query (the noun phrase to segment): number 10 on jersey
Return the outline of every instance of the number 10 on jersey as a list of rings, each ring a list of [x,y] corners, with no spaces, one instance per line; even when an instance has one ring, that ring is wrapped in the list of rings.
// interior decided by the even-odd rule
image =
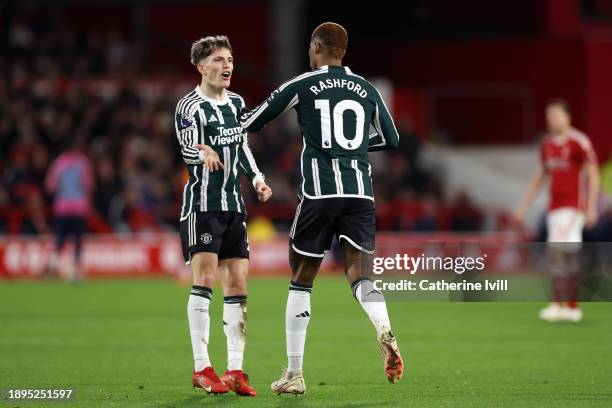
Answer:
[[[341,147],[347,150],[355,150],[360,146],[363,140],[364,123],[365,115],[363,107],[357,102],[353,100],[342,100],[335,105],[333,109],[333,136],[337,144]],[[319,110],[321,115],[321,124],[322,148],[332,148],[332,122],[330,104],[329,100],[320,99],[315,101],[315,109]],[[356,122],[355,130],[356,134],[351,139],[347,139],[344,133],[344,112],[348,110],[355,112]]]

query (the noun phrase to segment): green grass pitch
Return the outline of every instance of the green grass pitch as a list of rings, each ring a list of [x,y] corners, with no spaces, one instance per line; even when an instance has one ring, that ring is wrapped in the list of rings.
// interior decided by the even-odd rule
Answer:
[[[399,384],[387,384],[372,327],[342,278],[322,277],[314,285],[312,311],[305,356],[306,396],[273,395],[268,387],[286,363],[284,340],[284,309],[289,279],[250,279],[248,335],[245,368],[260,395],[251,399],[231,394],[212,396],[190,387],[192,363],[186,316],[188,289],[168,280],[110,280],[88,281],[76,287],[60,282],[32,282],[0,283],[0,388],[75,388],[76,400],[63,403],[0,401],[0,406],[99,407],[298,407],[612,407],[612,303],[584,304],[585,320],[579,324],[547,324],[536,319],[539,303],[465,303],[397,302],[389,304],[390,315],[408,368]],[[219,374],[225,369],[225,340],[221,326],[222,294],[216,287],[212,305],[210,355]]]

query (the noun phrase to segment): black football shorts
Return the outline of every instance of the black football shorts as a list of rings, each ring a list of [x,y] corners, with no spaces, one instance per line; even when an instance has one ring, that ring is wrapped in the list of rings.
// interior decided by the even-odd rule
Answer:
[[[207,211],[203,212],[193,212],[184,220],[180,222],[180,234],[184,259],[186,264],[190,264],[193,255],[200,252],[209,252],[218,254],[218,259],[239,258],[249,258],[249,247],[246,228],[246,217],[243,213],[231,211]]]
[[[305,197],[300,200],[290,233],[290,245],[293,250],[305,256],[318,257],[323,257],[326,251],[330,250],[334,235],[340,241],[345,240],[358,250],[370,254],[374,254],[375,242],[375,206],[372,200],[361,198],[345,198],[341,197],[333,198],[311,199]]]

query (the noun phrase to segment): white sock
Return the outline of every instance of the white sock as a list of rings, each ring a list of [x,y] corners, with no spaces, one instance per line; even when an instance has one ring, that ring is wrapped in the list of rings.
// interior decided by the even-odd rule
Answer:
[[[228,359],[227,370],[242,370],[246,338],[247,322],[247,315],[246,296],[229,296],[224,298],[223,320],[224,330],[227,342],[227,355]]]
[[[307,328],[311,314],[310,300],[312,285],[303,285],[292,281],[290,286],[286,308],[286,339],[288,362],[288,373],[302,372],[304,350]]]
[[[381,292],[375,289],[371,280],[364,278],[356,281],[351,285],[353,291],[353,295],[359,302],[374,326],[378,335],[384,331],[391,329],[391,326],[384,297]]]
[[[206,287],[194,285],[192,289],[189,297],[187,310],[194,362],[196,372],[200,371],[211,365],[208,352],[208,348],[210,329],[210,320],[209,311],[210,299],[212,295],[212,290]]]

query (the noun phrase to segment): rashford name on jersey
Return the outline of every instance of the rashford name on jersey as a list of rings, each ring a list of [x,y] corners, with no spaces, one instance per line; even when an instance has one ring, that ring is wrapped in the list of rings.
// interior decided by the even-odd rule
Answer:
[[[339,88],[345,88],[356,93],[358,95],[363,98],[366,98],[368,94],[366,90],[364,89],[358,84],[353,81],[344,79],[334,78],[329,78],[323,81],[319,81],[317,85],[310,86],[309,90],[315,95],[317,95],[321,92],[328,89]]]
[[[389,112],[380,94],[371,83],[344,66],[323,66],[316,70],[302,74],[284,83],[271,93],[270,97],[254,109],[240,114],[240,122],[247,131],[257,131],[277,116],[290,109],[294,109],[297,113],[303,144],[300,160],[302,180],[299,195],[310,199],[331,198],[365,198],[373,201],[374,197],[368,152],[396,148],[399,142],[399,136]]]

